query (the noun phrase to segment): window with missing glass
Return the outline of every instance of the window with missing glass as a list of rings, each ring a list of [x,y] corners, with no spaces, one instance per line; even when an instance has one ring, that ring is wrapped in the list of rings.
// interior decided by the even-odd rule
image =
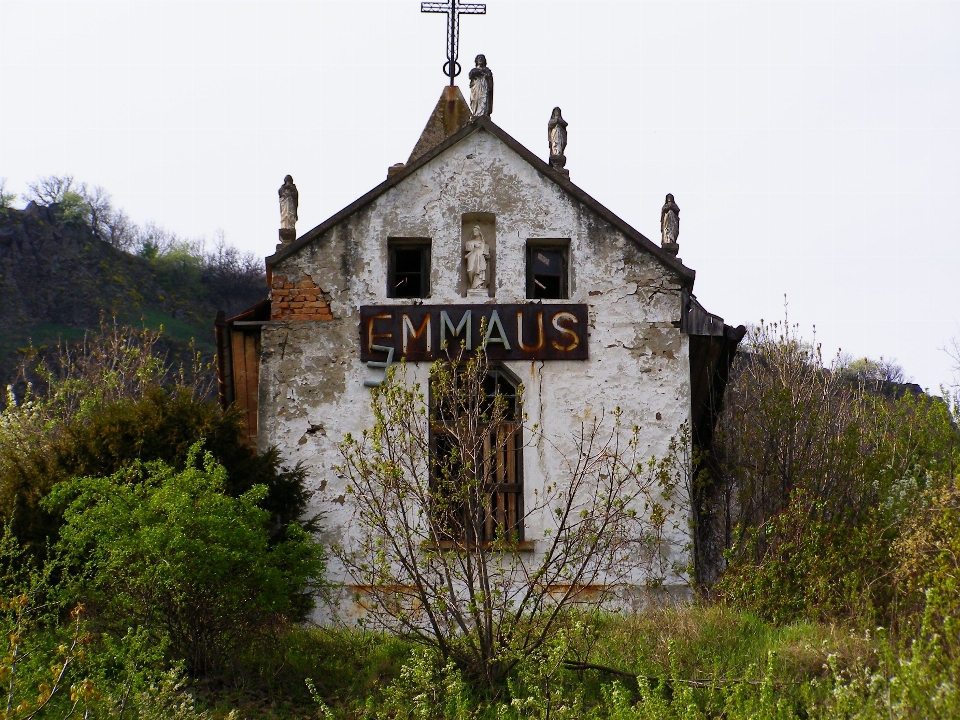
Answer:
[[[388,245],[389,252],[387,297],[396,298],[424,298],[429,296],[430,260],[430,239],[390,239]]]
[[[564,244],[545,244],[530,242],[527,246],[527,298],[534,299],[565,299],[569,297],[568,288],[568,246]]]
[[[480,395],[476,404],[468,403],[451,413],[434,400],[431,415],[431,473],[432,499],[444,540],[458,542],[491,542],[497,538],[524,539],[522,428],[518,378],[504,368],[493,367],[483,379]],[[463,415],[474,416],[479,422],[479,439],[464,430]],[[479,449],[476,465],[472,471],[466,471],[462,457]],[[498,418],[496,423],[485,422],[492,415]],[[499,411],[491,411],[495,403],[499,403]]]

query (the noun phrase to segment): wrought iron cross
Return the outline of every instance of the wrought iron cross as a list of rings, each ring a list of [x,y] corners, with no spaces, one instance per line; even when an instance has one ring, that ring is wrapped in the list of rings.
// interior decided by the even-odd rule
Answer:
[[[463,3],[458,0],[447,0],[443,2],[421,2],[421,13],[444,13],[448,14],[447,33],[447,51],[448,59],[443,68],[443,73],[450,78],[450,85],[454,86],[454,79],[461,73],[461,67],[457,61],[459,41],[459,16],[470,14],[482,15],[486,13],[486,4],[477,4]]]

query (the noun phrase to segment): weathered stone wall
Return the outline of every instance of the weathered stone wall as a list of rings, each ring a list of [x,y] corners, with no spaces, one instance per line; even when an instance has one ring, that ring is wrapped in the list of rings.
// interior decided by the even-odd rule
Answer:
[[[324,541],[335,542],[350,530],[350,511],[343,480],[333,467],[340,462],[338,446],[346,432],[358,433],[372,424],[366,380],[376,379],[384,373],[359,363],[359,306],[373,304],[409,305],[410,300],[386,298],[388,237],[432,238],[431,296],[423,303],[450,304],[468,302],[461,294],[462,215],[469,213],[494,213],[496,221],[495,303],[526,302],[525,248],[528,239],[569,239],[570,299],[559,301],[589,304],[589,361],[507,362],[508,368],[524,382],[527,425],[538,427],[524,451],[524,493],[532,502],[534,490],[563,477],[563,448],[570,450],[582,423],[621,407],[625,427],[640,426],[644,455],[665,456],[670,440],[691,417],[687,337],[680,333],[681,285],[674,272],[611,225],[596,216],[489,133],[478,130],[308,246],[274,266],[274,278],[310,278],[328,301],[331,318],[325,321],[281,322],[263,328],[259,437],[262,448],[276,443],[290,462],[303,461],[316,491],[313,510],[324,514]],[[673,561],[684,564],[690,532],[683,517],[672,537]],[[543,538],[546,518],[528,518],[526,539]],[[428,365],[409,364],[409,376],[426,387]],[[674,575],[667,580],[668,589],[685,592],[685,579]],[[335,581],[340,569],[331,567]]]

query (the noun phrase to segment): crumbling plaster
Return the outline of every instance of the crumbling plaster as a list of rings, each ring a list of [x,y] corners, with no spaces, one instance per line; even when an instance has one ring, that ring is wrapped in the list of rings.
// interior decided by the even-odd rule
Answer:
[[[358,433],[372,424],[366,380],[379,378],[383,373],[359,362],[359,306],[371,304],[408,304],[412,301],[386,298],[388,237],[425,237],[432,238],[430,296],[423,303],[451,304],[468,302],[460,293],[462,214],[483,211],[496,215],[495,303],[526,302],[525,246],[528,239],[569,239],[571,275],[569,301],[589,304],[589,361],[507,362],[508,367],[525,383],[524,412],[540,434],[524,452],[525,494],[562,475],[562,464],[554,452],[537,452],[548,446],[570,447],[582,421],[622,408],[625,427],[640,425],[645,455],[665,456],[670,439],[690,418],[690,380],[687,338],[678,330],[681,308],[681,283],[673,271],[565,192],[490,133],[482,130],[471,134],[369,204],[275,266],[273,272],[295,279],[309,274],[329,300],[333,321],[271,323],[263,328],[259,423],[261,448],[278,444],[287,463],[304,462],[314,494],[312,511],[323,513],[324,541],[337,542],[350,525],[349,503],[345,503],[345,482],[333,468],[341,461],[337,446],[347,432]],[[674,560],[683,561],[689,540],[685,517],[673,537]],[[426,387],[428,367],[423,363],[409,367],[411,376]],[[543,535],[534,518],[526,526],[529,541]],[[673,576],[667,584],[682,589],[685,580]],[[335,565],[330,569],[334,580],[344,580]]]

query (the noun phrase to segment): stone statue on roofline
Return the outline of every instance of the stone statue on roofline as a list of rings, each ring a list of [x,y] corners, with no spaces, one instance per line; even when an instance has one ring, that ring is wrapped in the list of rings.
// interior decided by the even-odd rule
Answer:
[[[557,170],[562,170],[566,164],[565,150],[567,143],[567,127],[568,123],[562,118],[560,107],[555,107],[548,123],[548,139],[550,151],[549,165]]]
[[[278,191],[280,207],[280,236],[281,242],[288,242],[295,239],[295,225],[298,219],[298,191],[291,175],[286,175],[282,186]]]
[[[667,194],[665,200],[661,213],[661,222],[662,246],[667,249],[674,250],[678,247],[679,223],[679,208],[675,202],[673,194]]]
[[[494,88],[492,71],[487,66],[486,59],[483,54],[478,54],[475,60],[476,67],[470,70],[469,74],[470,86],[470,102],[471,112],[474,117],[488,116],[492,113],[493,105],[493,92]]]

